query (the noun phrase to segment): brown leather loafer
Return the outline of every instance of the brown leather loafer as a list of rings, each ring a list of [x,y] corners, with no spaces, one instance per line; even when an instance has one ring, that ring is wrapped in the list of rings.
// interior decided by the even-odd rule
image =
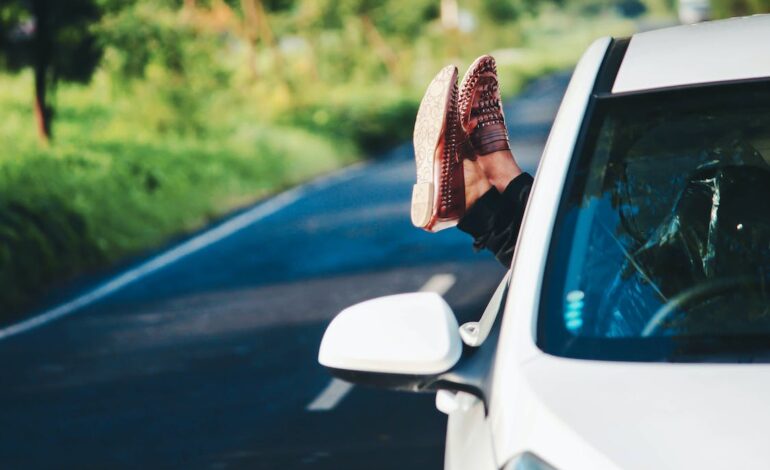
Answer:
[[[495,59],[487,54],[476,59],[464,76],[460,87],[458,109],[462,128],[470,137],[471,143],[477,155],[481,156],[501,150],[510,150],[509,140],[504,118],[497,76]]]
[[[414,130],[414,146],[417,174],[417,181],[413,189],[411,207],[411,218],[414,225],[429,231],[434,232],[454,226],[465,213],[465,190],[463,161],[463,150],[459,144],[468,140],[460,125],[457,112],[458,89],[457,84],[458,72],[456,66],[447,66],[439,72],[428,87],[419,107]]]

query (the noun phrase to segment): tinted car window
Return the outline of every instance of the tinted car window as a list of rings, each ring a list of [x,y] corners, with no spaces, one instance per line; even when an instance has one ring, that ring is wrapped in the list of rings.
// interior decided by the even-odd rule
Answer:
[[[550,249],[538,327],[538,345],[547,352],[568,357],[623,360],[718,361],[754,361],[770,357],[770,83],[755,82],[598,99],[566,185]]]

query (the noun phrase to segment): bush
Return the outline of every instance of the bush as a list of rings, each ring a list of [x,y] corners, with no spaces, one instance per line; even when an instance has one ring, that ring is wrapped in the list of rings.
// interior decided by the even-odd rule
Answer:
[[[410,138],[419,102],[417,98],[399,96],[389,97],[385,94],[373,92],[365,96],[349,95],[346,99],[331,103],[317,102],[297,105],[279,119],[284,124],[300,127],[347,141],[351,141],[364,152],[370,154],[380,152]]]
[[[232,133],[209,136],[143,136],[128,122],[122,121],[113,108],[102,104],[98,93],[86,93],[82,87],[68,86],[60,90],[60,139],[56,147],[42,148],[35,144],[33,130],[24,131],[17,126],[31,116],[31,110],[21,106],[16,90],[28,87],[32,77],[0,78],[2,106],[20,114],[0,124],[0,136],[8,145],[0,160],[0,187],[5,188],[0,198],[0,304],[0,321],[29,306],[31,301],[44,295],[57,285],[80,274],[104,267],[118,260],[164,243],[170,237],[195,230],[238,206],[248,203],[303,180],[353,161],[356,155],[353,146],[296,129],[244,122]]]

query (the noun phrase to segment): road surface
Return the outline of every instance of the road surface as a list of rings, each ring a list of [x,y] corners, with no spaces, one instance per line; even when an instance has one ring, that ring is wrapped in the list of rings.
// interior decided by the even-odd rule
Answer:
[[[0,468],[172,468],[347,469],[440,469],[442,464],[445,417],[435,409],[432,395],[418,395],[359,388],[332,379],[316,362],[317,348],[326,324],[341,308],[372,297],[424,289],[443,293],[461,321],[478,316],[504,272],[488,254],[473,252],[469,238],[455,229],[432,235],[414,229],[408,220],[410,191],[414,176],[411,146],[406,143],[381,160],[335,174],[261,204],[201,233],[193,241],[106,277],[24,324],[0,330]],[[515,152],[525,170],[533,171],[568,79],[564,73],[536,81],[506,109]]]

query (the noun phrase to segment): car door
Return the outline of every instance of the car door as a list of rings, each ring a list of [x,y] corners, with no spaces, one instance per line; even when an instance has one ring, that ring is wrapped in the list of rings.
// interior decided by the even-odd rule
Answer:
[[[450,470],[476,469],[481,470],[497,470],[498,466],[494,454],[493,441],[487,413],[488,394],[491,390],[491,374],[494,352],[485,354],[484,360],[479,361],[481,390],[477,394],[461,391],[453,392],[439,389],[436,396],[436,407],[448,415],[445,456],[445,469]],[[501,317],[506,302],[511,272],[509,271],[501,281],[484,311],[479,321],[466,323],[459,328],[466,348],[479,350],[470,353],[484,354],[480,349],[496,349]]]

